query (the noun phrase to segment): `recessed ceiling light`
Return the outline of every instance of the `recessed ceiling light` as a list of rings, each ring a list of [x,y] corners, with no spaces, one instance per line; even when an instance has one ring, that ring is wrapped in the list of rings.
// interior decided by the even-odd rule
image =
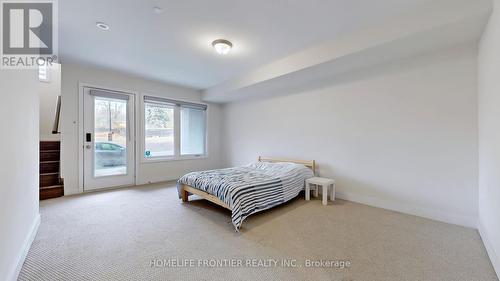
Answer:
[[[96,22],[96,26],[101,29],[106,31],[110,29],[109,25],[106,24],[102,22]]]
[[[160,7],[155,6],[157,7],[153,7],[153,10],[155,14],[161,14],[162,12],[162,8]]]
[[[233,46],[231,42],[225,39],[218,39],[212,42],[212,46],[214,47],[215,51],[221,55],[225,55],[229,53],[232,47]]]

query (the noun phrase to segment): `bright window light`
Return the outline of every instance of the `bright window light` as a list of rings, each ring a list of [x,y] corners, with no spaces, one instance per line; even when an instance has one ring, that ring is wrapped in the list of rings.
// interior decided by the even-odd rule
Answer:
[[[47,65],[47,63],[43,63],[45,64],[39,65],[38,72],[39,80],[43,82],[49,82],[49,75]]]
[[[144,154],[145,158],[157,158],[173,156],[175,151],[174,140],[174,107],[166,104],[153,103],[145,102],[145,149]]]
[[[200,156],[205,154],[205,124],[206,126],[205,115],[206,111],[201,109],[192,108],[186,107],[181,107],[180,111],[181,119],[181,126],[180,145],[181,155],[189,155]]]

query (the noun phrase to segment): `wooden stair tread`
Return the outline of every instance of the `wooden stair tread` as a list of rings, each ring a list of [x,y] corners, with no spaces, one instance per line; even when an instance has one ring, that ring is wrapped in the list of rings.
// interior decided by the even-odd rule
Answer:
[[[60,150],[60,142],[40,142],[40,143],[39,147],[41,151],[46,150]]]
[[[57,160],[52,160],[48,161],[40,161],[40,164],[45,164],[54,163],[58,163],[61,161]]]
[[[64,190],[63,186],[56,186],[58,187],[46,188],[41,188],[39,192],[39,196],[40,200],[55,198],[59,197],[64,196]]]
[[[38,188],[41,190],[46,189],[48,189],[63,188],[65,186],[61,185],[54,185],[50,186],[42,187]]]
[[[57,175],[59,174],[59,172],[52,172],[50,173],[40,173],[40,176]]]
[[[48,152],[60,152],[60,150],[55,150],[51,149],[53,150],[40,150],[41,153]]]

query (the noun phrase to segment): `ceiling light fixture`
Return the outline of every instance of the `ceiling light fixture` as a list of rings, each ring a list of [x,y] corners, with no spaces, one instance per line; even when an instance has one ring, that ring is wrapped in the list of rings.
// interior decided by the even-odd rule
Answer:
[[[153,7],[153,9],[154,13],[159,15],[160,14],[163,12],[162,8],[157,6],[155,7]]]
[[[103,22],[96,22],[96,26],[101,29],[106,31],[110,29],[109,25],[108,25]]]
[[[213,40],[212,45],[217,53],[221,55],[225,55],[229,53],[233,46],[231,42],[227,40],[223,39],[218,39],[214,41]]]

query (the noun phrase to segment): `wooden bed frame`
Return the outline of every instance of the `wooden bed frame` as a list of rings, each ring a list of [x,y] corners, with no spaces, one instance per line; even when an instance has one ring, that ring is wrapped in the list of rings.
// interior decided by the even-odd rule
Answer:
[[[181,185],[181,197],[183,202],[188,202],[188,197],[191,195],[197,195],[207,200],[225,208],[231,210],[230,206],[225,203],[215,196],[210,194],[206,192],[192,187],[188,185]],[[259,162],[270,162],[274,163],[279,162],[289,162],[303,165],[311,169],[315,175],[316,165],[315,160],[306,161],[304,160],[295,160],[283,159],[267,158],[259,156],[258,159]]]

